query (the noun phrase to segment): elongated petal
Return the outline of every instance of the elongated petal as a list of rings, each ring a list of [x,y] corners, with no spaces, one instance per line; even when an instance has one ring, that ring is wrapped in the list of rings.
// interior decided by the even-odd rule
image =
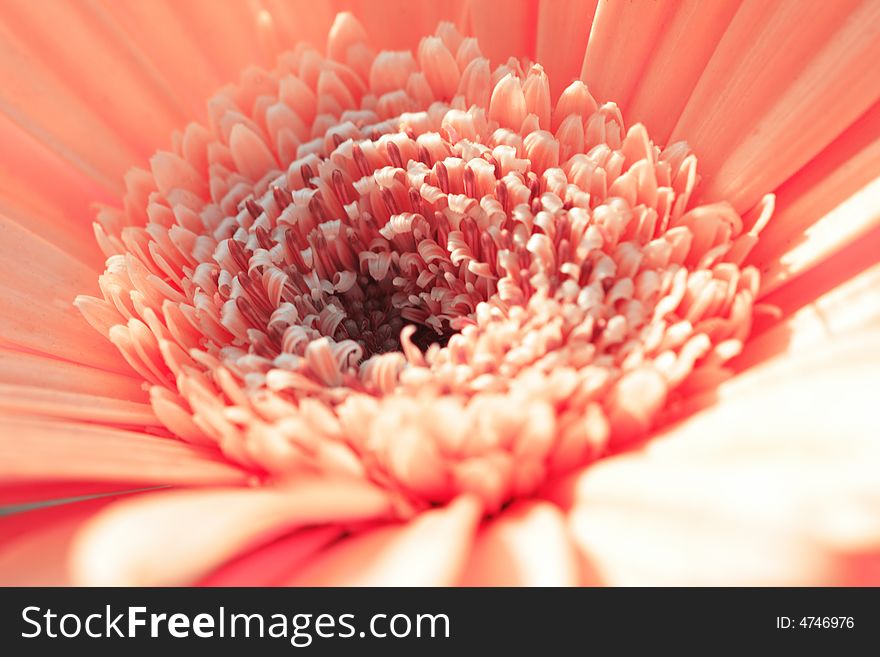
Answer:
[[[298,586],[309,585],[328,586],[334,585],[357,586],[438,586],[455,584],[462,571],[482,509],[474,498],[461,497],[445,508],[424,512],[408,524],[387,526],[372,530],[338,544],[305,565],[288,584]]]
[[[0,508],[18,507],[41,503],[65,503],[80,498],[85,498],[117,493],[124,493],[134,490],[140,490],[141,486],[134,487],[130,484],[115,482],[93,482],[61,481],[51,480],[45,481],[32,480],[22,483],[0,483]]]
[[[875,335],[867,335],[796,360],[765,368],[721,387],[719,402],[657,438],[643,452],[611,459],[584,472],[575,481],[570,515],[572,536],[602,581],[611,584],[875,584],[880,548],[880,491],[875,472],[880,461],[879,424],[871,382],[880,345]]]
[[[656,140],[665,143],[717,45],[739,7],[739,3],[726,1],[706,3],[700,0],[684,0],[661,30],[653,52],[641,62],[641,72],[630,101],[623,108],[629,121],[645,123]]]
[[[655,47],[666,25],[674,14],[679,4],[678,0],[660,3],[614,2],[602,2],[598,5],[584,56],[581,77],[589,86],[596,97],[604,101],[612,101],[622,106],[626,105],[636,86],[646,61]]]
[[[876,230],[880,225],[880,176],[825,215],[796,238],[797,242],[789,247],[780,257],[772,262],[762,284],[765,293],[774,290],[786,281],[808,270],[854,241],[866,237],[876,247],[880,247]]]
[[[104,258],[95,242],[91,225],[94,219],[93,204],[113,202],[112,195],[50,149],[38,139],[26,133],[7,116],[0,114],[0,139],[4,145],[0,158],[0,212],[24,226],[32,232],[60,247],[86,264],[98,269]]]
[[[536,53],[537,61],[542,64],[547,71],[551,84],[554,100],[570,82],[580,76],[583,60],[591,27],[599,0],[541,0],[539,6],[536,45]],[[563,48],[559,47],[560,42],[567,45]]]
[[[804,353],[832,340],[840,340],[860,331],[875,330],[880,326],[880,265],[875,265],[851,277],[846,277],[845,263],[829,261],[766,298],[766,302],[779,309],[783,317],[760,330],[756,328],[743,353],[736,361],[736,369],[741,370],[771,358],[797,358]],[[876,244],[866,243],[862,253],[844,253],[849,261],[859,262],[859,254],[872,259],[876,253]]]
[[[220,460],[214,451],[194,447],[174,439],[75,422],[25,417],[0,416],[0,472],[5,482],[76,481],[118,482],[147,485],[188,484],[245,484],[250,476],[238,468]]]
[[[364,26],[373,45],[382,49],[393,50],[415,49],[421,37],[434,31],[440,21],[451,21],[459,24],[463,22],[466,0],[451,0],[447,2],[429,3],[414,3],[409,0],[355,0],[351,2],[337,3],[345,6],[336,9],[350,8]]]
[[[303,562],[310,558],[340,536],[344,530],[342,526],[331,525],[297,531],[276,541],[259,547],[250,552],[246,552],[225,564],[198,583],[203,586],[268,586],[281,584],[299,568]]]
[[[381,518],[390,513],[388,498],[370,485],[354,482],[324,480],[302,482],[288,488],[262,489],[212,489],[153,493],[135,500],[114,505],[92,520],[79,537],[73,553],[73,572],[76,581],[85,584],[173,585],[191,583],[242,550],[272,539],[294,528],[322,523],[343,523]]]
[[[523,502],[508,509],[496,519],[488,523],[478,534],[461,583],[470,586],[570,586],[579,584],[580,578],[577,553],[568,535],[564,516],[556,506],[545,502]]]
[[[880,103],[876,103],[873,107],[806,165],[776,190],[776,203],[773,219],[761,233],[760,238],[749,256],[748,262],[766,271],[776,269],[789,250],[795,249],[809,237],[808,231],[825,217],[834,213],[836,208],[843,206],[855,195],[870,187],[880,173]],[[844,221],[838,224],[835,247],[844,246],[856,239],[865,222],[849,222]],[[818,261],[801,258],[798,270],[786,276],[776,275],[763,283],[766,291],[792,278]],[[830,248],[823,254],[813,251],[820,257],[828,257]]]
[[[135,426],[140,427],[162,427],[149,404],[115,399],[108,397],[89,395],[60,391],[48,391],[38,387],[9,385],[0,384],[0,413],[72,419],[107,424]]]
[[[519,57],[533,57],[535,42],[535,28],[538,5],[537,0],[527,0],[513,4],[503,0],[469,0],[470,17],[474,35],[478,38],[483,54],[491,60],[493,65],[503,64],[510,56]]]
[[[99,499],[90,500],[17,513],[0,519],[0,586],[66,586],[73,584],[69,567],[70,551],[77,534],[86,523],[98,513],[119,498],[107,497]]]
[[[94,290],[96,286],[95,273],[60,249],[29,232],[24,228],[0,215],[0,259],[4,264],[4,273],[0,280],[0,340],[37,352],[104,369],[125,373],[131,371],[113,347],[87,324],[72,305],[73,298],[79,292]]]
[[[132,376],[110,372],[79,364],[30,353],[0,348],[0,384],[24,386],[96,396],[102,396],[136,402],[148,401],[148,397],[142,381]]]
[[[746,1],[717,47],[674,130],[672,140],[686,139],[700,155],[708,181],[705,193],[710,200],[725,198],[741,211],[749,210],[767,191],[782,183],[841,133],[880,97],[880,79],[865,73],[880,54],[880,45],[874,29],[880,13],[877,3],[852,1],[811,5],[805,15],[803,3],[793,1],[766,3]],[[810,24],[809,30],[791,30],[792,20]]]

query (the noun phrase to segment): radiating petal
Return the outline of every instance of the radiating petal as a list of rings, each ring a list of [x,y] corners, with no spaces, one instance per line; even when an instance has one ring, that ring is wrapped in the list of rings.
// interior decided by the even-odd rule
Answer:
[[[114,502],[119,497],[106,497],[96,499],[22,512],[0,518],[0,586],[66,586],[72,584],[69,567],[69,559],[71,547],[78,533],[87,522],[103,509]]]
[[[120,190],[120,177],[127,168],[149,153],[150,148],[167,140],[169,133],[182,117],[168,106],[172,98],[152,99],[147,87],[131,79],[125,42],[101,36],[101,26],[90,24],[85,5],[78,3],[60,3],[42,17],[37,14],[43,10],[41,3],[16,3],[5,6],[0,25],[0,76],[6,82],[0,90],[0,110],[30,134],[39,139],[86,174],[112,190]],[[107,79],[120,89],[121,93],[107,93]],[[70,52],[77,52],[92,60],[87,65]],[[58,39],[59,30],[63,30],[66,39]]]
[[[16,124],[8,117],[0,114],[0,139],[4,146],[0,153],[0,212],[21,224],[29,230],[98,269],[105,259],[96,245],[91,225],[94,219],[93,205],[98,202],[107,203],[114,199],[110,193]]]
[[[271,16],[286,49],[299,41],[305,42],[315,47],[321,48],[325,45],[328,32],[334,17],[334,8],[328,2],[316,3],[311,0],[265,0],[263,4]],[[338,11],[344,10],[340,7]]]
[[[739,371],[772,357],[798,358],[801,354],[833,339],[845,339],[854,332],[880,328],[880,265],[875,265],[849,278],[845,266],[854,262],[859,270],[869,258],[875,259],[878,241],[872,243],[865,242],[861,252],[844,252],[845,262],[827,261],[808,274],[802,276],[766,298],[766,302],[775,306],[783,315],[781,319],[754,331],[742,355],[733,363]]]
[[[630,102],[621,106],[628,121],[645,123],[657,143],[666,143],[700,76],[739,6],[738,0],[725,0],[707,3],[702,0],[684,0],[660,32],[654,51],[636,67],[641,71]]]
[[[810,237],[807,232],[818,222],[844,204],[853,196],[872,184],[880,170],[880,103],[876,103],[873,107],[806,165],[775,191],[776,201],[773,218],[761,233],[760,239],[748,257],[748,262],[764,270],[773,270],[789,250],[796,248]],[[785,277],[782,270],[774,277],[763,280],[765,292],[801,272],[792,272]],[[850,243],[858,234],[848,234],[846,224],[840,223],[836,245]],[[815,263],[802,260],[801,267],[808,267]],[[860,223],[849,225],[858,231]]]
[[[254,64],[270,66],[278,53],[264,47],[260,42],[260,13],[255,3],[234,2],[225,3],[221,11],[213,0],[188,0],[184,2],[168,3],[171,9],[183,25],[187,26],[190,36],[219,71],[222,79],[228,82],[236,78],[244,68]],[[287,49],[296,44],[290,44]]]
[[[71,303],[78,292],[97,289],[95,272],[53,245],[32,234],[24,228],[0,215],[0,259],[4,264],[4,273],[0,280],[0,342],[108,370],[125,373],[131,371],[114,348],[88,325]]]
[[[610,584],[876,584],[880,552],[880,490],[875,473],[880,462],[880,421],[876,412],[875,378],[880,339],[868,334],[789,361],[753,370],[719,389],[719,402],[653,440],[643,451],[611,459],[581,473],[569,491],[570,512],[572,536],[603,581]]]
[[[120,482],[124,484],[159,485],[168,484],[201,485],[245,484],[249,478],[248,473],[219,459],[215,451],[192,446],[177,440],[83,423],[16,416],[0,416],[0,473],[5,483],[52,481]]]
[[[568,535],[564,516],[557,507],[546,502],[526,501],[512,506],[481,529],[476,537],[473,550],[460,583],[469,586],[570,586],[579,584],[580,578],[577,553]]]
[[[586,49],[591,27],[599,0],[540,0],[537,23],[536,50],[536,60],[546,69],[551,85],[551,89],[554,99],[574,80],[580,77],[584,53]]]
[[[344,529],[338,524],[300,530],[266,545],[261,546],[250,552],[246,552],[220,567],[198,583],[202,586],[271,586],[283,582],[285,577],[290,577],[302,563],[341,535]]]
[[[75,499],[140,490],[139,486],[134,488],[129,484],[114,482],[97,482],[57,481],[53,480],[45,481],[30,480],[23,483],[0,483],[0,507],[18,507],[29,504],[68,502]]]
[[[726,199],[740,211],[747,211],[769,190],[781,184],[847,128],[880,97],[880,77],[869,74],[880,53],[880,41],[876,37],[876,25],[880,17],[880,5],[870,0],[812,4],[807,8],[796,0],[772,3],[745,1],[719,44],[696,87],[672,135],[672,140],[686,139],[698,154],[707,181],[704,193],[709,200]],[[795,22],[809,29],[791,30]]]
[[[162,427],[149,404],[116,399],[108,396],[85,394],[60,390],[48,390],[35,386],[8,385],[0,383],[0,414],[28,415],[38,417],[63,418],[112,425],[124,425],[138,427]]]
[[[371,44],[378,49],[391,50],[415,50],[421,37],[433,33],[438,23],[442,21],[462,22],[465,6],[464,0],[451,0],[446,2],[428,3],[415,3],[410,0],[346,0],[342,2],[334,2],[336,11],[350,10],[363,25],[370,38]]]
[[[324,523],[345,523],[386,517],[390,511],[388,497],[374,486],[353,481],[307,480],[288,487],[249,489],[212,489],[160,492],[112,506],[92,520],[79,537],[73,551],[73,570],[75,581],[84,584],[170,585],[191,583],[239,552],[299,527]]]
[[[204,118],[206,111],[205,101],[222,83],[232,81],[222,76],[219,68],[194,38],[193,28],[175,14],[173,3],[157,0],[153,2],[140,2],[136,0],[102,0],[94,9],[95,14],[103,17],[132,44],[132,48],[140,58],[145,59],[164,83],[186,107],[192,118]],[[180,62],[187,62],[188,66],[181,66]]]
[[[806,229],[797,238],[797,243],[792,245],[777,258],[771,262],[761,284],[764,293],[772,291],[785,282],[808,270],[856,240],[862,239],[872,244],[875,254],[880,246],[880,197],[880,176],[859,190]]]
[[[535,29],[538,6],[538,0],[526,0],[513,4],[505,0],[468,0],[473,34],[478,40],[483,55],[489,58],[494,66],[505,63],[510,56],[534,58],[535,42]]]
[[[295,586],[449,586],[457,582],[465,563],[482,510],[478,501],[472,497],[460,497],[445,508],[423,512],[407,524],[386,526],[366,531],[329,548],[303,567],[287,584]]]
[[[614,102],[624,108],[635,89],[646,61],[678,8],[680,0],[669,0],[665,2],[601,2],[597,7],[582,65],[581,78],[586,82],[597,99]]]
[[[138,402],[148,401],[148,395],[144,389],[143,381],[134,377],[98,369],[89,366],[35,354],[8,349],[0,348],[0,385],[37,386],[44,389],[96,396],[104,396],[116,399]]]

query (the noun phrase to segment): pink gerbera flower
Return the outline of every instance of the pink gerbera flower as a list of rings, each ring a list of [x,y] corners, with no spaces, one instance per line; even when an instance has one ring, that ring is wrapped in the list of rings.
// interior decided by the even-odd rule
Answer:
[[[872,403],[879,359],[880,80],[872,70],[880,51],[880,5],[875,2],[358,2],[186,2],[170,6],[154,3],[7,5],[0,24],[2,167],[0,221],[4,277],[0,287],[0,500],[7,505],[63,499],[69,502],[8,515],[0,524],[0,579],[4,583],[153,584],[877,584],[879,424]],[[238,83],[202,98],[243,69]]]

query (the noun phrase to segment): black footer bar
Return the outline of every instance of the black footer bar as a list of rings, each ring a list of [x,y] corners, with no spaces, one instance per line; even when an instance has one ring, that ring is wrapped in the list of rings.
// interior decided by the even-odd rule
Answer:
[[[118,655],[144,648],[166,655],[191,655],[193,650],[239,649],[262,655],[302,653],[335,655],[379,651],[387,655],[447,655],[459,650],[514,654],[584,655],[610,645],[624,654],[650,645],[690,652],[724,649],[813,648],[844,648],[880,638],[877,589],[277,589],[4,589],[0,595],[0,630],[4,654],[62,654],[68,649],[91,655]]]

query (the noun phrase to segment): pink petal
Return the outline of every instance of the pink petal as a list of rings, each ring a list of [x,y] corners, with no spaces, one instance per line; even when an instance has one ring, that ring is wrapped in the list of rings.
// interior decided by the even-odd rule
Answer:
[[[137,402],[144,402],[148,400],[148,395],[144,390],[142,381],[131,376],[109,372],[84,365],[55,359],[32,353],[0,348],[0,384],[43,388],[45,392],[51,390]]]
[[[460,497],[445,508],[423,512],[406,525],[387,525],[357,535],[330,548],[305,565],[287,584],[297,586],[443,586],[456,584],[464,566],[481,512],[480,504],[473,497]]]
[[[534,57],[535,37],[534,31],[538,10],[538,0],[526,0],[516,3],[511,3],[505,0],[469,0],[469,7],[473,34],[478,40],[483,55],[491,60],[493,67],[505,63],[510,56],[519,57]]]
[[[130,371],[113,346],[91,328],[73,306],[72,301],[77,293],[96,289],[96,273],[57,247],[32,234],[24,228],[0,215],[0,258],[5,264],[4,274],[0,280],[0,341],[26,349],[103,369],[125,373]]]
[[[818,585],[875,584],[880,553],[880,492],[875,471],[880,460],[879,426],[873,385],[880,343],[875,335],[865,335],[807,354],[756,369],[720,387],[719,402],[654,439],[644,451],[610,459],[587,470],[575,478],[573,490],[556,498],[570,506],[572,536],[590,565],[607,584],[659,584]]]
[[[415,50],[421,37],[433,32],[440,21],[450,21],[461,24],[465,13],[465,0],[451,0],[447,2],[429,3],[414,3],[410,0],[356,0],[352,2],[336,3],[346,5],[337,9],[349,8],[363,25],[373,45],[381,49],[394,50]]]
[[[802,2],[745,3],[724,35],[698,83],[672,135],[673,140],[686,139],[700,156],[700,165],[708,181],[704,193],[710,200],[726,198],[740,211],[747,211],[769,190],[782,183],[849,126],[880,97],[880,80],[868,73],[880,51],[874,28],[880,15],[877,3],[852,1],[811,5],[805,14]],[[791,30],[794,20],[805,29]]]
[[[875,265],[860,272],[865,262],[876,254],[877,240],[861,242],[859,252],[852,249],[843,253],[844,263],[836,262],[837,258],[827,261],[766,298],[766,302],[780,309],[783,318],[769,327],[756,328],[741,357],[736,360],[736,369],[743,369],[772,357],[798,358],[802,354],[832,340],[846,339],[851,333],[880,327],[880,265]]]
[[[460,583],[467,586],[570,586],[579,584],[580,577],[577,553],[568,536],[564,515],[555,505],[539,501],[526,501],[512,506],[495,519],[488,522],[477,534],[473,550]]]
[[[117,482],[126,484],[153,485],[182,484],[186,485],[225,484],[245,484],[251,475],[220,459],[214,450],[194,447],[178,440],[95,425],[39,418],[0,416],[0,472],[5,483],[51,481]]]
[[[625,107],[636,87],[644,64],[648,59],[678,5],[677,1],[654,3],[620,2],[602,2],[598,4],[584,57],[581,78],[585,81],[596,98],[617,103],[620,107]]]
[[[79,530],[88,521],[117,498],[102,498],[18,513],[5,517],[0,525],[0,586],[66,586],[72,584],[68,565],[71,547]]]
[[[629,103],[621,105],[629,122],[644,122],[653,138],[659,143],[667,143],[671,132],[718,43],[739,7],[739,2],[726,0],[707,3],[700,0],[683,0],[661,31],[654,51],[645,60]]]
[[[76,581],[83,584],[173,585],[190,583],[204,576],[220,564],[242,551],[299,527],[321,523],[345,523],[385,517],[390,511],[387,496],[377,489],[362,482],[326,481],[305,481],[286,488],[232,489],[206,489],[195,491],[159,492],[113,506],[92,520],[77,540],[72,561]]]
[[[269,586],[278,584],[291,575],[303,562],[338,538],[343,531],[343,527],[332,525],[328,526],[301,530],[235,558],[207,576],[199,584],[203,586]]]
[[[586,49],[591,27],[599,0],[542,0],[539,5],[536,42],[536,60],[545,68],[550,80],[554,100],[570,82],[580,76],[584,53]],[[558,46],[565,43],[565,48]]]

